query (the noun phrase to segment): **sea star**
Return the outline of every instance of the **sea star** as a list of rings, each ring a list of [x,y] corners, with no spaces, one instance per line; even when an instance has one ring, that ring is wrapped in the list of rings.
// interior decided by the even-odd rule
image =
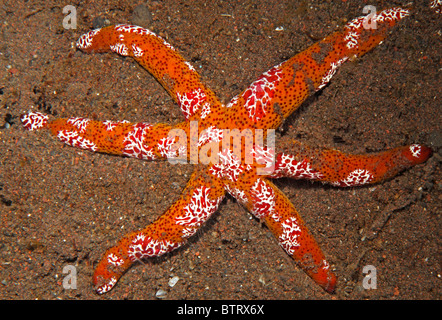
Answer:
[[[199,75],[190,63],[186,62],[171,45],[149,30],[133,25],[117,25],[91,31],[78,38],[77,47],[85,52],[115,52],[123,56],[131,56],[159,81],[181,108],[185,121],[176,125],[89,120],[85,118],[75,118],[50,120],[48,115],[37,112],[30,112],[21,116],[21,121],[28,130],[47,128],[63,142],[72,146],[92,151],[132,157],[147,160],[164,160],[195,163],[195,169],[179,199],[154,222],[142,230],[129,233],[119,241],[117,245],[107,250],[95,270],[93,280],[97,294],[107,293],[135,261],[164,254],[182,246],[215,212],[227,192],[255,216],[266,224],[283,248],[313,280],[328,292],[335,292],[336,278],[327,260],[295,208],[284,194],[270,180],[285,177],[314,180],[340,187],[358,186],[375,183],[388,179],[405,169],[428,160],[432,150],[418,143],[373,154],[353,155],[329,149],[315,149],[294,141],[289,152],[275,152],[274,130],[301,105],[306,98],[326,86],[341,64],[372,49],[384,40],[388,31],[400,20],[409,14],[409,9],[391,8],[374,15],[356,18],[345,25],[341,31],[336,32],[266,72],[225,106],[217,98],[213,92],[201,83]],[[372,29],[369,22],[376,26]]]

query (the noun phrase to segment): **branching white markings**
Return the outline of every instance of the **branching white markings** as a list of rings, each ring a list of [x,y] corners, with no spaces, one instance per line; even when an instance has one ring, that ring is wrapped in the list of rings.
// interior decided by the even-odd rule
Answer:
[[[155,155],[153,152],[153,148],[144,144],[144,140],[146,133],[152,126],[151,124],[147,123],[140,123],[133,125],[133,129],[128,133],[124,140],[124,148],[122,154],[127,156],[147,160],[151,160],[155,159]],[[111,122],[107,124],[110,126],[115,124]]]
[[[106,131],[113,131],[118,124],[130,123],[126,120],[119,121],[115,121],[107,120],[103,122],[103,124],[105,127]]]
[[[144,52],[142,49],[135,44],[132,44],[132,51],[134,56],[137,57],[137,58],[142,56]]]
[[[183,232],[183,237],[187,238],[195,234],[198,229],[217,209],[222,197],[217,199],[213,200],[209,198],[210,192],[210,188],[203,186],[199,186],[194,192],[191,197],[189,204],[183,208],[184,214],[175,218],[176,223],[184,227]]]
[[[430,3],[430,8],[432,8],[435,12],[439,14],[442,13],[442,0],[431,0]]]
[[[84,133],[88,124],[90,120],[85,118],[71,118],[67,120],[67,123],[71,124],[78,128],[78,129],[80,133]]]
[[[326,271],[330,269],[330,266],[328,262],[324,259],[323,258],[322,263],[321,269],[322,269]]]
[[[182,243],[174,243],[170,241],[166,240],[158,240],[144,234],[145,233],[139,232],[132,241],[132,243],[128,247],[128,255],[130,260],[133,261],[140,260],[147,257],[156,257],[162,255],[175,249],[179,247]]]
[[[182,158],[186,156],[187,154],[187,150],[186,146],[179,146],[178,151],[177,148],[174,146],[175,144],[176,137],[172,137],[168,136],[161,139],[160,140],[157,146],[159,151],[162,156],[168,158],[168,159],[179,158],[177,157]]]
[[[410,11],[407,9],[405,9],[397,7],[398,8],[392,8],[381,11],[380,13],[376,15],[376,21],[381,22],[386,21],[390,21],[399,20],[409,15]]]
[[[265,116],[268,105],[273,97],[276,87],[281,78],[282,71],[280,68],[280,64],[271,69],[265,73],[258,79],[252,83],[249,87],[243,94],[244,100],[245,98],[244,106],[248,112],[248,115],[251,120],[256,121],[260,120]],[[228,107],[236,103],[236,98],[233,98]]]
[[[208,111],[205,105],[206,99],[207,99],[206,95],[200,87],[191,91],[180,94],[179,92],[176,93],[178,102],[183,113],[186,119],[186,120],[194,114],[201,108],[205,107],[205,117],[210,111],[210,106]]]
[[[201,118],[204,119],[211,113],[210,103],[206,102],[202,105]]]
[[[275,171],[271,176],[272,178],[287,177],[291,177],[297,179],[303,179],[318,180],[323,178],[323,174],[321,172],[313,170],[311,166],[309,161],[305,159],[302,161],[296,161],[294,156],[282,153],[278,158],[275,165]]]
[[[275,167],[275,150],[272,148],[265,146],[263,146],[256,144],[250,151],[256,162],[261,165],[265,165],[265,167],[260,169],[262,169],[261,174],[270,174],[274,171]]]
[[[346,41],[346,45],[348,49],[351,49],[357,46],[358,45],[359,33],[354,31],[348,31],[348,32],[344,39]],[[356,21],[351,21],[354,22]]]
[[[229,186],[231,185],[226,184],[224,187],[226,191],[240,203],[245,206],[248,202],[247,196],[246,195],[244,191],[234,187]]]
[[[390,21],[399,20],[409,15],[409,10],[401,8],[392,8],[379,12],[381,13],[372,15],[359,17],[354,19],[348,23],[345,27],[347,33],[344,39],[346,41],[346,45],[348,49],[353,49],[359,45],[359,40],[362,29],[366,23],[366,18],[367,20],[370,16],[372,20],[371,23],[372,25],[378,22]]]
[[[344,57],[336,62],[332,62],[330,68],[326,74],[322,79],[320,84],[317,88],[316,91],[320,90],[321,89],[328,84],[328,83],[334,75],[339,67],[346,61],[348,60],[348,57]]]
[[[138,26],[125,24],[120,24],[115,26],[115,31],[120,32],[131,33],[135,33],[141,35],[148,35],[156,37],[158,37],[155,33],[149,30]]]
[[[172,46],[159,36],[153,32],[147,29],[137,26],[133,25],[121,24],[115,26],[115,31],[117,32],[130,33],[134,33],[140,35],[148,35],[157,38],[162,41],[165,46],[172,50],[175,50]],[[138,51],[137,50],[137,54],[142,54],[142,52]],[[135,53],[135,50],[133,51],[135,56],[138,57]]]
[[[158,149],[161,155],[168,158],[171,157],[173,157],[176,153],[176,151],[171,152],[171,148],[174,143],[175,139],[171,137],[168,136],[161,139],[160,140],[158,144]]]
[[[93,38],[94,38],[97,33],[101,31],[101,29],[96,29],[82,35],[77,41],[76,44],[77,48],[82,49],[86,49],[92,45]]]
[[[103,122],[103,124],[105,127],[106,131],[113,131],[113,130],[117,125],[119,123],[109,120],[107,120]]]
[[[78,132],[65,130],[60,130],[62,131],[59,131],[57,136],[59,140],[73,147],[77,147],[83,149],[94,151],[94,152],[98,150],[96,144],[91,141],[80,136]]]
[[[253,201],[253,205],[252,212],[257,218],[262,219],[268,215],[273,215],[275,212],[275,195],[272,187],[268,185],[264,180],[258,178],[255,182],[251,189],[250,193],[252,197]]]
[[[129,51],[127,46],[125,44],[121,43],[117,43],[114,45],[110,45],[110,50],[122,56],[127,56],[129,55]]]
[[[410,146],[410,151],[413,157],[419,158],[421,154],[422,149],[420,145],[416,144],[414,144]]]
[[[226,106],[226,108],[230,108],[234,106],[237,102],[239,98],[238,95],[234,97],[230,100],[230,101]]]
[[[47,124],[49,118],[47,115],[37,112],[30,112],[22,115],[20,119],[23,124],[23,126],[27,129],[31,131],[39,129],[43,127]]]
[[[349,174],[346,178],[339,181],[333,182],[332,185],[339,186],[357,186],[366,184],[372,181],[373,179],[373,175],[368,170],[364,169],[357,169],[349,173]]]
[[[117,279],[114,277],[112,277],[107,284],[103,285],[96,289],[98,294],[103,294],[109,291],[114,287],[117,282]]]
[[[200,135],[198,143],[198,147],[200,147],[208,143],[215,142],[220,142],[223,138],[223,130],[219,129],[214,126],[210,126],[210,127],[202,131]]]
[[[190,71],[195,72],[196,72],[195,68],[193,66],[190,62],[186,61],[185,62],[185,63],[188,67]]]
[[[124,260],[120,257],[119,257],[113,253],[110,253],[107,257],[107,262],[117,267],[122,265],[124,264]]]
[[[219,178],[227,178],[233,182],[237,181],[238,177],[244,170],[244,168],[240,160],[234,154],[232,150],[226,148],[222,150],[222,151],[218,153],[219,157],[219,163],[212,166],[209,171],[213,175]]]
[[[113,131],[114,129],[118,124],[118,122],[110,121],[112,120],[107,120],[103,122],[103,124],[105,127],[106,131]]]
[[[298,238],[301,234],[301,229],[296,218],[295,217],[291,217],[282,222],[282,226],[283,230],[279,238],[279,242],[281,246],[289,255],[293,255],[295,251],[300,245]]]

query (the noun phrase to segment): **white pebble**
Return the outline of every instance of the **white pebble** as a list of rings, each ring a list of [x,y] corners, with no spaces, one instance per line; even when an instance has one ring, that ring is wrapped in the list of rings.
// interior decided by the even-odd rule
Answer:
[[[179,280],[180,278],[177,276],[172,277],[169,281],[168,284],[170,287],[174,287]]]

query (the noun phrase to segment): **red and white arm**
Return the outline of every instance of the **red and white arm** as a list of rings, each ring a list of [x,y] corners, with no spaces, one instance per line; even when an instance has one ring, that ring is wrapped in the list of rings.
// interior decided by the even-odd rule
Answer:
[[[118,280],[135,261],[152,257],[157,257],[174,250],[183,245],[189,237],[193,236],[196,232],[210,217],[217,209],[221,201],[224,197],[225,191],[220,185],[208,178],[207,173],[193,173],[180,197],[169,209],[154,222],[143,229],[129,234],[122,238],[117,245],[107,250],[95,270],[93,281],[97,293],[102,294],[107,292],[113,288]]]
[[[181,147],[178,147],[179,136],[169,136],[169,132],[177,132],[173,129],[187,131],[188,125],[184,122],[173,127],[165,124],[133,123],[126,121],[97,121],[84,118],[62,118],[50,120],[49,116],[38,112],[30,112],[21,116],[21,120],[25,128],[29,130],[48,129],[61,141],[71,146],[91,151],[96,152],[127,156],[145,160],[156,160],[179,157],[183,159],[187,159],[187,140],[183,142]]]
[[[263,74],[245,90],[231,100],[227,107],[232,109],[232,115],[239,119],[246,119],[254,124],[254,128],[276,128],[301,105],[306,98],[326,86],[341,65],[346,61],[356,56],[360,56],[371,50],[385,39],[389,30],[400,20],[409,15],[409,10],[401,8],[391,8],[372,15],[356,18],[347,23],[341,31],[336,32],[311,46],[302,52],[274,67]]]
[[[133,58],[156,78],[169,93],[174,100],[178,103],[186,120],[194,120],[204,118],[214,109],[219,109],[223,108],[213,92],[202,83],[199,75],[191,64],[185,60],[172,46],[156,34],[149,30],[138,26],[121,24],[123,25],[115,25],[93,30],[81,36],[77,42],[77,48],[85,52],[114,52],[123,56],[129,56]]]
[[[415,144],[396,148],[389,150],[371,154],[359,154],[361,155],[348,154],[332,149],[316,149],[310,148],[298,142],[293,142],[293,148],[288,152],[283,152],[276,155],[274,169],[268,176],[270,178],[291,177],[289,178],[315,180],[331,184],[335,186],[346,187],[357,186],[376,183],[389,179],[406,169],[418,164],[425,162],[430,156],[432,152],[430,148],[420,144]]]
[[[276,186],[267,179],[263,177],[261,177],[243,175],[233,184],[226,182],[225,189],[254,215],[268,226],[280,245],[314,281],[328,292],[334,292],[336,284],[336,277],[331,270],[330,266],[319,246],[291,202],[287,198]]]

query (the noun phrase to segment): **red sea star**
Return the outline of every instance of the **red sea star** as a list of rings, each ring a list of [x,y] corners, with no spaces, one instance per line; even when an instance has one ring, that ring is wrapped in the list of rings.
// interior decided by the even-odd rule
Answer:
[[[112,289],[123,274],[135,261],[164,254],[183,245],[217,209],[226,191],[259,219],[265,222],[282,247],[316,283],[329,292],[335,291],[336,279],[324,255],[294,207],[281,191],[269,179],[284,177],[315,180],[341,187],[364,185],[382,181],[409,167],[426,161],[432,151],[423,145],[415,144],[369,155],[352,155],[333,150],[313,149],[294,141],[289,152],[276,153],[273,138],[274,129],[293,113],[307,97],[325,86],[341,64],[355,56],[362,55],[383,41],[389,29],[410,12],[406,9],[392,8],[371,17],[377,28],[366,28],[366,20],[364,16],[350,21],[342,30],[327,37],[299,54],[267,71],[226,106],[222,105],[211,90],[202,84],[195,69],[178,54],[174,48],[149,30],[132,25],[117,25],[91,31],[78,39],[77,47],[85,52],[115,52],[121,55],[133,57],[157,79],[179,105],[186,120],[178,125],[100,121],[77,118],[49,120],[47,115],[35,112],[22,115],[21,120],[28,130],[46,128],[68,145],[92,151],[132,157],[148,160],[190,161],[196,168],[180,197],[162,216],[142,230],[130,233],[121,239],[117,245],[107,250],[96,268],[93,280],[97,293],[102,294]]]

